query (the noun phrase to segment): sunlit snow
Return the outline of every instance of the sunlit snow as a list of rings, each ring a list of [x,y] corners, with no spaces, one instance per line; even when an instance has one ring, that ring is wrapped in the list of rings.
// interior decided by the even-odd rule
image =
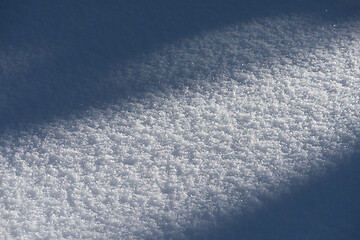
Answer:
[[[320,175],[343,161],[354,152],[360,132],[360,22],[355,19],[333,24],[311,16],[293,16],[258,19],[212,31],[171,44],[124,64],[113,63],[102,76],[103,80],[123,85],[134,97],[109,104],[102,108],[91,108],[82,114],[44,124],[35,124],[23,130],[8,130],[0,138],[0,233],[4,236],[23,239],[171,239],[191,238],[196,230],[215,226],[220,218],[230,219],[260,205],[265,198],[275,198],[279,195],[305,183],[308,177]],[[26,64],[19,60],[17,67],[2,62],[5,73],[24,68]],[[137,88],[148,89],[137,96]],[[38,54],[42,58],[46,58],[46,54]],[[26,62],[26,53],[22,59]]]

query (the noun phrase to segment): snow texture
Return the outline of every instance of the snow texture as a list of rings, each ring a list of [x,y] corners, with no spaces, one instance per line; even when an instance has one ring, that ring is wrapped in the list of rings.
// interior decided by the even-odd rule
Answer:
[[[104,81],[113,81],[126,87],[134,98],[123,99],[102,108],[92,108],[82,114],[44,124],[35,124],[23,130],[10,130],[2,134],[0,140],[0,233],[7,239],[182,239],[199,237],[222,219],[228,219],[260,206],[264,199],[276,197],[306,183],[309,176],[319,176],[343,161],[354,152],[360,133],[360,22],[355,19],[332,24],[314,16],[294,16],[260,19],[206,32],[193,38],[166,45],[161,49],[124,64],[114,64],[103,77]],[[9,55],[0,55],[4,75],[25,68],[32,60],[25,54],[17,55],[10,52],[12,58],[20,59],[16,66],[6,62]],[[39,50],[37,62],[46,61],[46,54]],[[139,97],[134,89],[146,88]]]

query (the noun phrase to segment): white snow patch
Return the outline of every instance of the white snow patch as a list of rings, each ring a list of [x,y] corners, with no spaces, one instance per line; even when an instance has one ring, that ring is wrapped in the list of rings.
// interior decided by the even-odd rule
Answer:
[[[114,67],[109,78],[130,81],[134,84],[151,86],[157,78],[165,87],[165,93],[156,92],[156,83],[143,99],[109,106],[105,109],[91,109],[81,118],[57,121],[45,126],[37,126],[26,132],[9,132],[0,138],[0,232],[17,239],[154,239],[187,238],[186,230],[215,225],[217,218],[239,213],[260,202],[263,196],[274,196],[305,181],[307,176],[324,172],[326,168],[340,162],[353,152],[360,133],[360,68],[359,21],[341,22],[336,27],[309,16],[259,20],[209,33],[176,45],[167,46],[162,50],[125,66]],[[182,87],[166,87],[174,83]]]

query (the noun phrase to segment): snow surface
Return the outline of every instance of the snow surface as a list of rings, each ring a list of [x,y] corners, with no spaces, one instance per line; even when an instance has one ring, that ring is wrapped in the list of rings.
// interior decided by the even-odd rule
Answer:
[[[348,158],[356,149],[360,133],[360,21],[356,19],[333,23],[311,16],[294,16],[260,19],[207,32],[190,39],[180,41],[124,64],[109,66],[108,74],[103,74],[103,80],[122,84],[133,97],[99,108],[90,109],[82,114],[44,124],[35,124],[23,130],[9,130],[0,136],[0,233],[8,239],[180,239],[200,237],[222,219],[228,219],[260,206],[265,198],[274,198],[305,183],[309,176],[319,176]],[[6,74],[28,62],[26,55],[21,54],[23,61],[18,61],[18,66],[9,65],[0,58]],[[135,89],[146,88],[138,97]]]

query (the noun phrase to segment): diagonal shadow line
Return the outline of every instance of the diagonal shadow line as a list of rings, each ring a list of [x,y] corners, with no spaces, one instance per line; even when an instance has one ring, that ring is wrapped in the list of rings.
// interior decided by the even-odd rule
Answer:
[[[306,185],[296,188],[290,193],[284,194],[278,199],[264,201],[263,207],[256,210],[223,222],[214,229],[204,234],[201,232],[191,232],[188,239],[242,239],[246,240],[281,239],[360,239],[360,207],[359,203],[360,197],[360,152],[358,151],[336,168],[332,169],[325,175],[321,177],[315,177],[309,180]]]
[[[324,15],[325,2],[331,18],[350,16],[349,6],[338,0],[327,1],[323,0],[308,1],[262,0],[223,1],[217,0],[206,1],[202,0],[170,1],[161,0],[153,1],[138,0],[108,1],[101,4],[97,1],[39,1],[26,2],[2,1],[0,8],[0,51],[6,51],[10,48],[21,49],[45,48],[52,52],[46,63],[38,64],[23,73],[15,72],[7,76],[0,71],[0,95],[3,102],[0,105],[0,132],[8,128],[16,128],[23,124],[45,121],[55,117],[65,117],[74,112],[129,97],[126,86],[103,82],[100,76],[113,64],[122,64],[140,55],[156,50],[165,44],[188,38],[207,30],[215,29],[234,22],[244,22],[256,17],[267,17],[292,12],[317,12]],[[147,87],[132,89],[138,92],[147,92]]]

